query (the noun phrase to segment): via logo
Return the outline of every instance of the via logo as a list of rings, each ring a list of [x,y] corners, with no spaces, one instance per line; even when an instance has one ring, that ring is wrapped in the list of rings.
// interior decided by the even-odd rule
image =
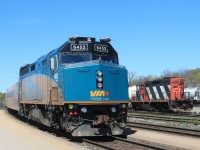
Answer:
[[[90,91],[90,96],[93,97],[104,96],[108,96],[109,94],[109,92],[101,90],[97,91],[98,90],[94,91]]]

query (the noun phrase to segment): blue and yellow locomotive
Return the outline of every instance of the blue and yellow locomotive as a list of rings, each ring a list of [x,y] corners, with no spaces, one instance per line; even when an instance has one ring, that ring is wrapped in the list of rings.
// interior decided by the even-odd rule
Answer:
[[[124,135],[126,124],[128,96],[128,90],[127,71],[125,67],[119,65],[117,53],[110,43],[110,38],[100,39],[99,43],[95,38],[81,37],[71,37],[68,41],[58,48],[41,57],[35,63],[23,65],[20,69],[20,77],[17,84],[7,90],[6,97],[6,106],[10,109],[16,110],[21,115],[45,125],[66,130],[64,131],[69,132],[74,136],[93,136]]]

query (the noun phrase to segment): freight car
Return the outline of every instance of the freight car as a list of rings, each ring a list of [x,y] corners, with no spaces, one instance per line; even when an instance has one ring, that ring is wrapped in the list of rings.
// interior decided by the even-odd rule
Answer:
[[[129,97],[129,100],[132,105],[132,108],[143,108],[159,110],[159,111],[166,110],[171,110],[175,112],[179,111],[180,109],[187,110],[192,109],[192,101],[189,100],[184,98],[184,80],[183,78],[175,77],[166,77],[164,78],[151,81],[147,81],[140,84],[136,85],[136,91],[134,96]]]
[[[125,131],[127,119],[128,89],[127,71],[125,67],[119,65],[118,57],[117,53],[110,43],[110,38],[103,38],[98,41],[94,38],[84,37],[71,37],[68,41],[58,48],[41,57],[36,61],[31,64],[27,64],[21,67],[19,73],[19,80],[17,84],[7,90],[5,103],[8,109],[15,110],[20,115],[45,125],[59,129],[69,133],[73,136],[94,136],[125,135]]]

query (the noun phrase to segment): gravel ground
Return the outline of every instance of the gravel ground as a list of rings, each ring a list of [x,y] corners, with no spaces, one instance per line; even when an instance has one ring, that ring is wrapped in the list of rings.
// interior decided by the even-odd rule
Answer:
[[[162,132],[149,130],[137,128],[131,128],[136,132],[133,134],[131,134],[127,137],[130,138],[136,138],[149,141],[158,143],[166,145],[166,144],[169,145],[177,147],[180,147],[189,150],[200,150],[200,139],[195,137],[183,136],[182,135],[170,134],[166,132]],[[169,148],[169,150],[173,149],[171,148]],[[178,150],[178,149],[179,148],[175,149]]]
[[[199,129],[200,131],[200,125],[189,124],[185,123],[175,122],[168,122],[155,120],[151,119],[147,119],[133,118],[128,118],[128,122],[144,123],[149,124],[159,125],[177,127],[189,129]]]
[[[138,150],[147,150],[147,148],[141,146],[128,144],[123,142],[118,141],[116,140],[117,141],[103,142],[98,142],[99,144],[104,145],[116,150],[133,150],[131,149]],[[103,148],[97,147],[84,142],[82,143],[81,144],[81,145],[90,150],[103,150]]]
[[[192,107],[194,108],[190,111],[196,114],[200,114],[200,106],[198,107]]]
[[[169,121],[171,122],[168,121],[164,122],[166,121],[162,121],[150,119],[133,118],[128,118],[128,121],[131,122],[144,123],[151,124],[160,125],[177,127],[189,129],[196,129],[200,130],[200,125],[196,125],[189,123],[173,122]],[[200,107],[194,107],[192,111],[193,113],[198,114],[200,113]]]

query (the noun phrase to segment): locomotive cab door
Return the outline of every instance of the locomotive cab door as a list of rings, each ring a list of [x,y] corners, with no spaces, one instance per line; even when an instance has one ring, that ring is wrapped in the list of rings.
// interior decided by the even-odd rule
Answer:
[[[19,83],[18,87],[19,91],[18,90],[19,95],[18,93],[18,99],[20,103],[22,100],[22,79],[19,79]]]
[[[42,61],[42,66],[43,66],[42,70],[42,74],[45,76],[42,81],[42,92],[43,90],[42,100],[46,103],[48,103],[49,99],[48,94],[49,96],[49,77],[48,79],[49,73],[49,67],[47,61],[47,59],[46,59]]]
[[[56,54],[55,56],[53,56],[50,60],[50,74],[51,80],[49,86],[50,84],[50,102],[54,101],[58,101],[59,100],[58,87],[58,86],[53,83],[58,81],[58,59]]]

